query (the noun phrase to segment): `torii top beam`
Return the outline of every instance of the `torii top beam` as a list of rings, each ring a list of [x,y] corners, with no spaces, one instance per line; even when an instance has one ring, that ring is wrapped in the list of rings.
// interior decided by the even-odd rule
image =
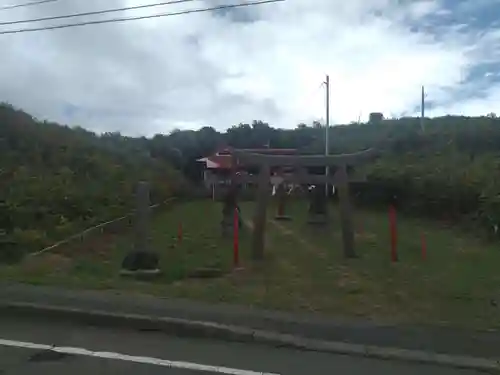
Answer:
[[[328,155],[267,155],[243,151],[236,149],[232,149],[231,153],[237,158],[240,163],[248,165],[269,165],[270,167],[279,166],[301,166],[305,167],[324,166],[349,165],[355,165],[372,159],[378,155],[378,151],[374,149],[368,149],[360,152],[348,154]]]

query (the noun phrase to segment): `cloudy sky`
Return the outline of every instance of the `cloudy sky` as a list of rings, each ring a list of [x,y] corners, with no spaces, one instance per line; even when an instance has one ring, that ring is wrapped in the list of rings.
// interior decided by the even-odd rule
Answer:
[[[427,114],[431,116],[449,114],[482,115],[500,111],[500,18],[500,0],[348,0],[289,0],[282,2],[221,11],[47,31],[0,35],[0,99],[22,108],[38,117],[72,125],[80,125],[95,131],[118,131],[130,135],[149,135],[169,132],[175,128],[196,128],[207,125],[223,130],[237,123],[261,119],[275,126],[291,128],[301,122],[324,121],[325,89],[321,84],[329,73],[331,82],[331,124],[337,124],[366,119],[371,111],[383,112],[386,117],[419,113],[420,87],[426,85]],[[155,3],[160,0],[61,0],[35,6],[0,10],[0,22]],[[28,24],[0,25],[0,31],[68,23],[114,17],[147,15],[246,2],[252,0],[200,0],[185,3],[111,14]],[[0,6],[21,4],[35,0],[1,0]]]

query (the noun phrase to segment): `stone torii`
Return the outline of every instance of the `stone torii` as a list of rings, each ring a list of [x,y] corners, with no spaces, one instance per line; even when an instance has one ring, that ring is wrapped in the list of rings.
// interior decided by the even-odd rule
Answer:
[[[266,222],[266,212],[269,195],[270,167],[292,167],[297,171],[293,175],[286,177],[284,181],[296,183],[323,184],[329,183],[336,186],[339,194],[340,216],[344,255],[348,258],[356,258],[354,243],[354,232],[352,220],[352,210],[349,195],[349,182],[364,181],[364,178],[349,178],[347,167],[361,164],[375,158],[379,153],[374,149],[368,149],[357,153],[333,155],[272,155],[253,153],[232,148],[232,183],[237,183],[236,171],[238,165],[257,166],[260,170],[258,176],[244,176],[245,182],[254,181],[258,182],[257,203],[253,218],[252,256],[256,260],[262,260],[264,256],[264,245]],[[309,167],[327,167],[337,167],[336,172],[330,176],[308,174],[305,169]]]

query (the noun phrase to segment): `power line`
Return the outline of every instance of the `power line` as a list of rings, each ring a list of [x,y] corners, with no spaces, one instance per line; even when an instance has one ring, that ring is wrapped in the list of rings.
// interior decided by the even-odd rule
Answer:
[[[139,20],[164,17],[212,11],[216,10],[243,7],[248,6],[282,2],[287,0],[264,0],[262,1],[257,1],[245,3],[219,6],[208,8],[204,8],[181,11],[177,12],[163,13],[145,16],[130,17],[126,17],[103,20],[90,21],[77,23],[43,27],[19,29],[15,30],[0,31],[0,35],[7,34],[14,34],[19,33],[40,31],[60,29],[81,26],[102,24],[109,23]]]
[[[325,122],[325,156],[329,156],[329,138],[330,116],[330,78],[328,73],[324,82],[325,86],[325,100],[326,104],[325,111],[326,109]],[[325,167],[325,177],[328,178],[329,174],[329,167],[327,164]],[[329,186],[328,181],[325,184],[325,196],[328,197],[328,188]]]
[[[16,5],[4,6],[0,7],[0,10],[6,10],[18,8],[31,6],[44,4],[47,3],[59,1],[60,0],[38,0],[40,1],[36,1],[27,3],[18,4]]]
[[[77,13],[70,14],[66,15],[54,16],[39,18],[23,20],[0,22],[0,26],[11,25],[16,24],[36,22],[54,20],[85,16],[95,15],[109,13],[131,10],[135,10],[145,8],[155,7],[174,4],[190,2],[197,1],[201,0],[172,0],[169,1],[151,4],[118,8],[96,11]]]

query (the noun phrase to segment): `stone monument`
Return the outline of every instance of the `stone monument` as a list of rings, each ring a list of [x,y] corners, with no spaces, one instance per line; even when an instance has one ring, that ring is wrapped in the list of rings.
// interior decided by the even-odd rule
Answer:
[[[318,225],[326,224],[328,221],[328,205],[327,198],[324,191],[318,186],[315,185],[310,188],[309,194],[309,198],[308,221],[309,224]]]
[[[155,252],[151,251],[150,246],[150,191],[148,182],[139,182],[137,189],[135,223],[135,235],[133,249],[127,254],[123,260],[120,274],[124,276],[145,277],[158,275],[160,273],[159,266],[159,255]]]
[[[232,184],[224,195],[223,200],[221,226],[223,236],[228,236],[232,235],[233,231],[235,210],[236,209],[238,213],[238,224],[241,229],[242,224],[240,208],[238,204],[238,191],[239,189],[237,184]]]
[[[290,216],[286,214],[286,205],[288,198],[288,194],[285,183],[284,181],[281,181],[276,187],[277,208],[277,212],[275,218],[277,220],[291,220]]]

